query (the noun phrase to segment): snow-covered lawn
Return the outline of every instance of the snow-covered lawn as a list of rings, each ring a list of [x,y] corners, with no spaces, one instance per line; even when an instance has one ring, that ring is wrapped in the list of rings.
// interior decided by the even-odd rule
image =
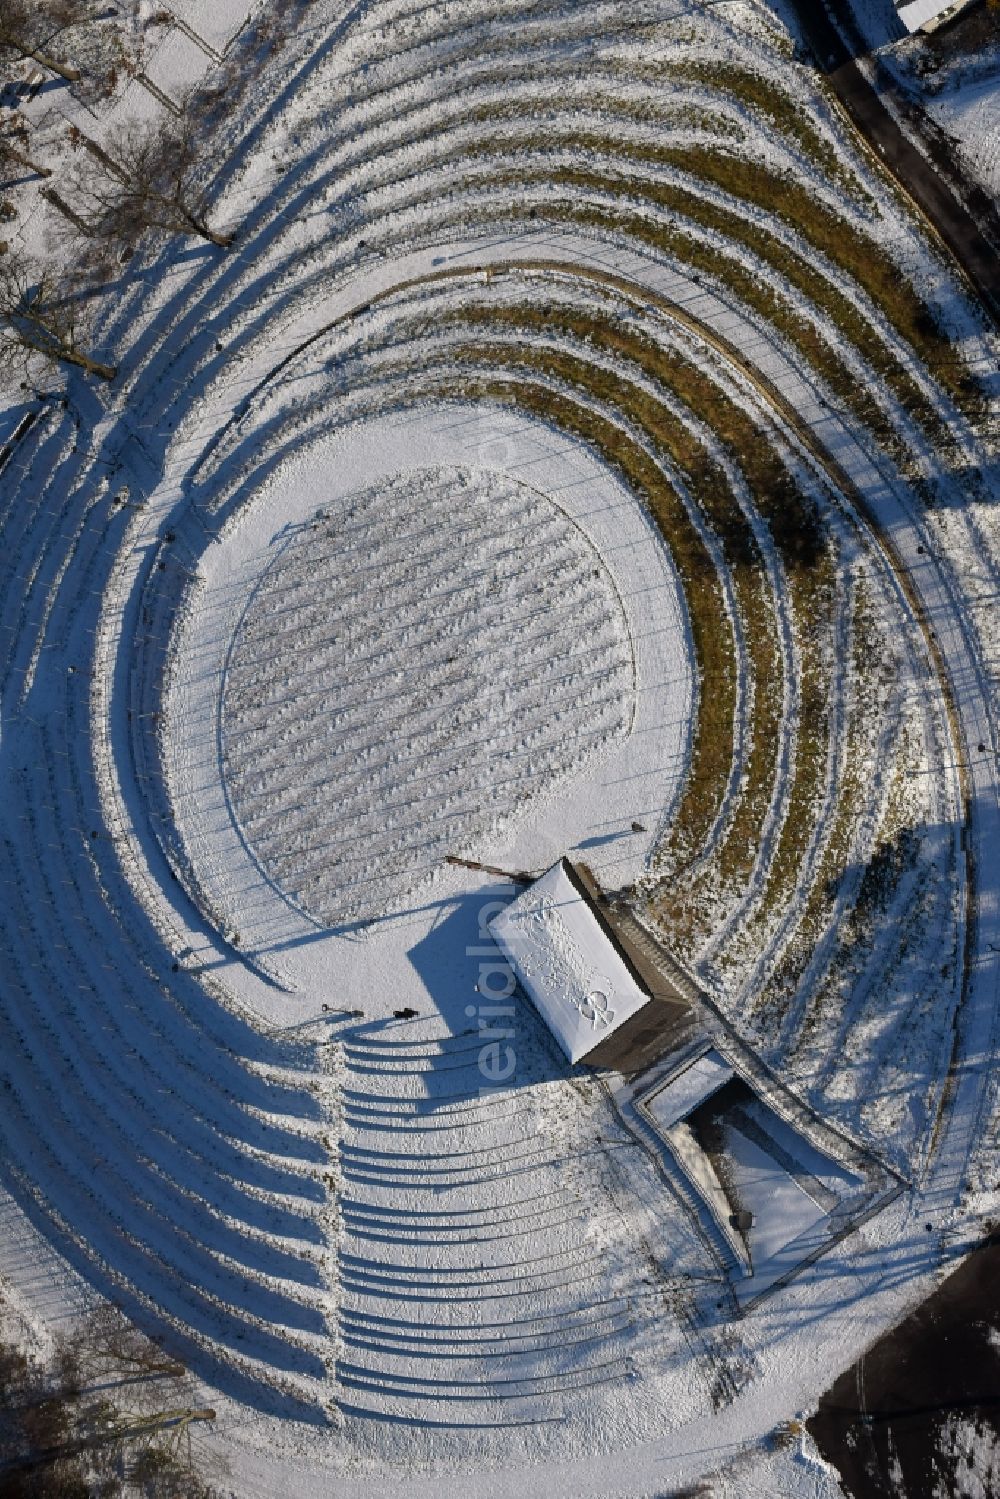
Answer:
[[[1000,43],[992,57],[992,69],[965,81],[960,78],[927,101],[927,108],[946,134],[951,136],[966,168],[1000,202]]]
[[[445,877],[445,854],[540,869],[562,849],[582,844],[616,884],[637,873],[683,772],[692,701],[682,606],[667,554],[628,494],[583,448],[536,424],[453,407],[362,424],[286,462],[225,536],[202,552],[181,635],[171,646],[172,689],[164,732],[171,800],[195,870],[248,949],[267,952],[303,932],[389,914],[428,901],[427,879]],[[205,765],[205,745],[218,742],[222,765]],[[632,821],[648,822],[646,836],[631,832]]]

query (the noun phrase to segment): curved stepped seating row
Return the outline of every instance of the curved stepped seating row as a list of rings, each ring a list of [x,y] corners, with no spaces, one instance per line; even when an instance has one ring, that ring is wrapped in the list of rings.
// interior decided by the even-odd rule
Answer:
[[[26,483],[29,479],[32,491],[52,473],[62,453],[70,422],[65,412],[48,407],[38,417],[18,443],[3,469],[4,478],[0,495],[0,527],[6,535],[9,528],[23,525],[25,518],[22,513]]]
[[[122,982],[143,984],[143,1000],[132,1006],[145,1034],[158,1043],[158,1055],[149,1057],[150,1064],[164,1067],[188,1108],[199,1111],[204,1075],[210,1075],[215,1084],[210,1095],[226,1134],[268,1154],[300,1162],[303,1175],[323,1157],[312,1136],[318,1112],[302,1086],[269,1075],[282,1054],[273,1050],[266,1066],[255,1065],[238,1044],[245,1027],[221,1009],[212,1014],[199,983],[188,974],[164,975],[161,955],[151,949],[144,952],[140,942],[142,928],[118,922],[117,915],[95,921],[94,911],[100,911],[90,890],[80,890],[76,921],[92,935],[91,952],[123,955]],[[67,869],[80,871],[87,886],[104,878],[107,865],[80,858],[80,851],[66,848]],[[75,896],[74,881],[68,883]]]
[[[593,1397],[629,1376],[637,1325],[643,1319],[635,1301],[645,1290],[589,1238],[601,1232],[602,1204],[586,1200],[586,1171],[563,1157],[559,1135],[548,1130],[529,1083],[548,1060],[536,1051],[530,1027],[517,1036],[520,1088],[475,1099],[478,1053],[464,1037],[400,1047],[360,1038],[346,1043],[342,1078],[338,1274],[338,1400],[356,1415],[389,1417],[418,1402],[422,1420],[466,1423],[470,1406],[487,1425],[547,1421],[564,1410],[563,1397],[589,1391]],[[468,1080],[460,1104],[437,1099],[434,1080],[439,1069],[446,1075],[449,1101],[456,1081]],[[404,1173],[395,1134],[386,1142],[386,1128],[406,1133]]]
[[[5,930],[13,986],[2,1018],[9,1028],[6,1054],[33,1059],[28,1077],[17,1069],[7,1076],[5,1092],[20,1108],[46,1190],[49,1223],[82,1225],[75,1247],[99,1285],[118,1290],[122,1274],[141,1297],[146,1322],[164,1318],[173,1335],[192,1333],[206,1351],[250,1385],[263,1369],[285,1370],[305,1388],[324,1374],[317,1346],[324,1339],[323,1280],[309,1247],[323,1244],[314,1216],[325,1195],[314,1173],[322,1154],[301,1127],[312,1111],[307,1094],[267,1075],[294,1060],[288,1049],[254,1042],[250,1052],[267,1065],[248,1068],[232,1043],[253,1034],[221,1009],[214,1020],[201,986],[189,975],[167,979],[164,949],[119,871],[114,845],[107,837],[87,746],[89,681],[86,672],[48,688],[44,724],[29,718],[18,725],[22,755],[32,740],[43,775],[24,776],[17,850],[7,839]],[[99,542],[77,547],[78,572],[55,572],[45,624],[73,640],[98,563]],[[157,1294],[157,1275],[167,1266],[167,1280]]]
[[[28,703],[43,650],[54,650],[59,656],[73,636],[75,621],[102,592],[95,585],[103,581],[103,569],[116,525],[117,499],[102,493],[102,487],[82,478],[73,496],[73,510],[65,516],[63,525],[73,530],[63,529],[50,545],[46,566],[39,568],[33,591],[41,596],[37,603],[25,601],[33,616],[19,632],[25,643],[31,642],[31,653],[23,667],[18,706],[23,707]]]
[[[259,1191],[272,1175],[272,1190],[294,1195],[299,1184],[298,1173],[253,1168],[253,1158],[238,1148],[238,1142],[268,1144],[268,1132],[234,1100],[208,1088],[212,1058],[202,1050],[201,1071],[183,1063],[170,1026],[157,1036],[148,996],[131,990],[135,977],[122,975],[104,955],[107,951],[79,905],[75,879],[65,873],[55,886],[18,858],[10,886],[31,893],[31,902],[12,899],[10,917],[44,975],[47,971],[55,994],[63,994],[59,1041],[71,1074],[79,1072],[82,1088],[100,1097],[100,1113],[109,1129],[119,1126],[119,1107],[125,1107],[129,1122],[123,1134],[134,1142],[146,1138],[145,1163],[167,1174],[175,1151],[180,1175],[222,1193],[223,1211],[239,1202],[243,1212],[261,1210],[252,1196],[243,1201],[234,1184],[242,1179]],[[58,896],[59,909],[71,920],[62,924],[64,940],[56,946],[37,928]],[[117,1035],[117,1044],[105,1057],[85,1028],[96,1012],[108,1037]],[[74,853],[63,847],[59,869],[74,870]],[[130,1118],[134,1109],[147,1118],[144,1128]],[[44,872],[47,853],[37,865]]]
[[[297,216],[295,209],[300,198],[291,196],[292,184],[283,178],[280,190],[276,190],[268,205],[268,209],[275,213],[280,209],[287,211],[293,221]],[[322,147],[316,147],[316,169],[325,161],[328,177],[343,176],[343,164],[339,162],[335,165],[329,164],[329,138],[324,138]],[[401,77],[398,83],[391,83],[387,86],[398,93],[399,98],[392,101],[394,107],[385,111],[389,119],[400,116],[400,99],[404,99],[408,83]],[[314,199],[316,192],[322,189],[324,178],[314,175],[301,185],[302,202],[307,194]],[[455,51],[450,49],[449,60],[450,66],[448,99],[452,100],[464,90],[454,88]],[[511,39],[504,37],[501,45],[510,48],[508,63],[519,62],[518,42],[511,46]],[[253,306],[254,298],[246,294],[245,290],[234,285],[232,295],[236,302],[242,300]],[[611,78],[617,89],[621,91],[622,83],[620,68],[611,71]],[[376,92],[375,78],[366,75],[365,87],[368,91]],[[219,295],[220,288],[217,277],[213,287],[216,299]],[[349,132],[349,138],[357,139],[357,129]],[[406,171],[412,175],[412,163],[408,161]],[[799,164],[799,171],[805,174],[808,169]],[[384,154],[380,148],[378,160],[382,161]],[[449,133],[443,132],[444,141],[448,141]],[[527,130],[530,120],[530,115],[524,124]],[[809,171],[810,182],[814,177],[814,172]],[[400,67],[397,58],[394,67]],[[405,138],[409,141],[410,129]],[[179,337],[178,344],[184,343]],[[261,255],[264,247],[259,247]],[[300,168],[297,175],[302,175]]]
[[[31,637],[24,638],[28,614],[40,574],[46,565],[58,567],[66,554],[63,529],[75,509],[73,490],[84,459],[73,455],[73,424],[65,412],[38,423],[30,436],[37,439],[31,451],[22,454],[22,463],[5,471],[3,490],[9,498],[0,527],[4,545],[0,552],[0,641],[3,647],[3,689],[9,692],[12,673],[23,677],[25,655],[30,656]]]
[[[60,973],[59,954],[50,953],[46,962],[25,910],[9,950],[11,975],[19,975],[26,1001],[19,1009],[10,998],[4,1020],[7,1031],[6,1055],[34,1059],[29,1088],[18,1068],[5,1077],[5,1100],[22,1108],[30,1141],[7,1139],[21,1162],[27,1156],[40,1164],[36,1179],[45,1182],[47,1209],[78,1228],[92,1275],[111,1288],[121,1273],[147,1298],[146,1321],[160,1315],[202,1335],[213,1352],[245,1353],[272,1366],[314,1378],[322,1372],[318,1354],[309,1348],[324,1331],[319,1303],[311,1316],[305,1293],[309,1282],[321,1292],[316,1274],[301,1257],[302,1225],[290,1221],[280,1205],[265,1214],[259,1187],[246,1199],[206,1159],[195,1160],[183,1143],[168,1138],[184,1108],[157,1082],[144,1088],[138,1047],[121,1048],[133,1065],[132,1074],[116,1080],[86,1037],[93,1024],[94,990],[72,977],[79,954],[67,950],[68,969]],[[38,998],[56,992],[67,997],[58,1012],[39,1012]],[[160,1098],[160,1113],[150,1121],[150,1099]],[[247,1157],[238,1159],[239,1179],[246,1180]],[[85,1011],[84,1030],[74,1022],[78,1006]],[[103,988],[113,994],[114,985],[106,973]],[[209,1209],[206,1188],[219,1204]],[[23,867],[15,865],[15,880],[23,879]],[[119,995],[115,1014],[120,1017],[124,996]]]

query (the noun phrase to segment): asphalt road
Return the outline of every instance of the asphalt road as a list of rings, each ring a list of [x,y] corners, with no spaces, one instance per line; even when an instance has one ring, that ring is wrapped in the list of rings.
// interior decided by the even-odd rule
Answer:
[[[865,44],[857,30],[848,0],[829,0],[830,10],[816,0],[792,0],[800,26],[821,70],[826,74],[844,109],[897,181],[924,214],[967,277],[995,326],[1000,330],[1000,257],[953,188],[904,134],[881,98],[879,90],[889,93],[896,86],[874,58],[878,90],[870,84],[855,59],[865,51]],[[966,195],[973,201],[981,201],[984,195],[970,184]],[[988,206],[989,212],[1000,235],[1000,214]],[[948,164],[951,176],[958,176],[954,160]]]

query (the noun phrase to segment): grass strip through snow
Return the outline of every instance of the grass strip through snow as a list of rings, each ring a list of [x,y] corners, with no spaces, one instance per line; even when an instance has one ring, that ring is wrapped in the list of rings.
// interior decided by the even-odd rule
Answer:
[[[752,868],[763,822],[773,799],[783,710],[781,668],[768,581],[757,544],[724,474],[692,431],[648,391],[619,371],[626,365],[670,390],[723,441],[743,475],[775,542],[789,588],[796,625],[812,622],[802,637],[807,643],[826,596],[828,554],[825,535],[810,502],[803,499],[779,456],[753,421],[708,375],[675,351],[666,351],[622,327],[620,319],[598,319],[579,310],[506,306],[457,309],[448,320],[483,328],[485,336],[448,350],[447,360],[484,367],[476,377],[457,381],[435,375],[438,393],[490,396],[512,401],[582,436],[618,468],[655,514],[682,574],[703,691],[689,775],[664,851],[667,867],[675,870],[699,851],[719,812],[734,756],[735,654],[731,630],[719,631],[725,608],[712,561],[663,472],[618,424],[531,380],[538,375],[602,405],[635,427],[682,472],[690,492],[724,548],[746,634],[747,648],[756,685],[751,743],[742,790],[715,861],[714,877],[728,882],[745,877]],[[811,681],[802,698],[799,732],[804,740],[788,802],[788,815],[776,851],[783,872],[807,846],[811,831],[809,817],[826,765],[827,696]],[[542,337],[558,328],[615,361],[614,371],[560,349],[490,341],[486,330]]]

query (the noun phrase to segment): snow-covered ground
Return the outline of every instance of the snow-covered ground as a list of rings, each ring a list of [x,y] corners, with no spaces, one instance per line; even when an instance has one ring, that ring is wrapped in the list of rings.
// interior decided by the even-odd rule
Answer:
[[[1000,149],[997,144],[1000,127],[1000,32],[983,5],[974,6],[963,18],[931,36],[908,35],[889,0],[851,0],[851,9],[860,32],[870,47],[898,78],[947,141],[965,175],[1000,203]]]
[[[959,58],[936,77],[934,91],[928,94],[924,106],[946,135],[950,137],[964,166],[996,200],[1000,203],[1000,37],[994,44],[972,58]]]
[[[221,918],[294,989],[353,993],[384,942],[399,947],[392,922],[357,942],[357,923],[410,910],[404,942],[433,922],[442,897],[469,884],[441,862],[447,854],[539,871],[565,850],[579,846],[613,886],[628,883],[643,867],[684,769],[692,703],[683,607],[664,547],[628,493],[583,448],[539,424],[455,407],[364,422],[285,465],[223,540],[204,551],[181,635],[170,647],[171,689],[164,728],[169,794],[188,861]],[[401,1004],[427,999],[420,986],[395,995]],[[223,762],[206,761],[205,747],[215,742]]]
[[[0,1109],[5,1142],[0,1273],[21,1318],[45,1331],[90,1295],[109,1295],[170,1340],[210,1387],[236,1494],[654,1495],[706,1478],[722,1494],[837,1492],[805,1445],[773,1449],[769,1438],[937,1280],[944,1240],[996,1206],[987,1154],[1000,914],[997,896],[995,453],[918,337],[799,223],[734,194],[733,157],[838,217],[846,246],[868,234],[947,325],[949,360],[996,372],[996,346],[936,250],[849,138],[765,7],[583,1],[579,6],[315,4],[271,56],[239,53],[238,16],[192,3],[177,13],[211,48],[258,70],[212,142],[213,221],[240,230],[230,255],[180,241],[146,244],[100,312],[97,335],[122,365],[109,391],[68,379],[0,470],[3,506]],[[585,860],[688,962],[727,1024],[820,1116],[892,1162],[908,1189],[743,1315],[679,1178],[596,1077],[568,1066],[533,1009],[509,991],[488,925],[512,886],[443,856],[540,871],[566,851]],[[732,1143],[765,1254],[815,1227],[814,1200],[742,1137]],[[703,721],[726,749],[708,809],[688,810]],[[148,60],[164,93],[187,76],[197,44],[178,26]],[[755,95],[739,68],[790,94],[793,121]],[[702,838],[681,857],[668,841],[682,812]],[[851,399],[816,349],[832,351],[866,400]],[[23,232],[38,245],[51,212],[40,199]],[[773,496],[814,519],[789,535]]]

